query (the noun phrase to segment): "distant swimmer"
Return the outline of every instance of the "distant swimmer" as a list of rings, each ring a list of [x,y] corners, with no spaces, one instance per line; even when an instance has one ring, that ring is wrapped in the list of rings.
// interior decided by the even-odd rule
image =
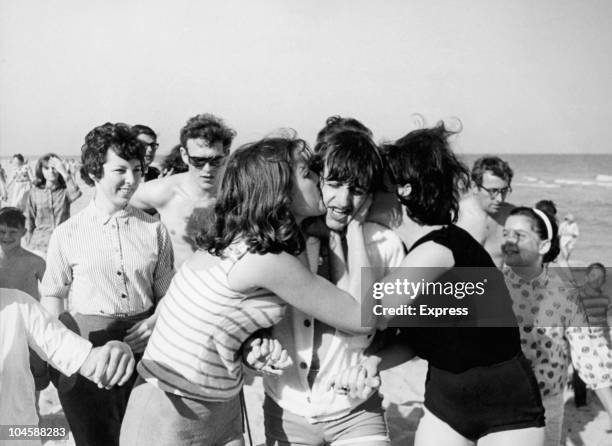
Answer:
[[[570,256],[573,250],[575,244],[579,235],[579,229],[574,217],[571,213],[568,213],[559,227],[560,242],[561,254],[565,260],[569,261]]]
[[[200,114],[189,119],[180,132],[180,153],[183,160],[188,166],[188,171],[141,184],[131,200],[131,204],[142,209],[155,208],[159,213],[162,221],[170,232],[174,251],[175,264],[177,268],[197,250],[195,238],[205,225],[214,207],[218,173],[229,151],[230,146],[235,135],[235,131],[226,126],[221,119],[211,114]]]
[[[498,157],[482,157],[475,161],[471,173],[472,186],[460,200],[459,213],[457,225],[471,234],[478,242],[482,244],[497,266],[501,267],[503,263],[501,248],[503,241],[503,228],[505,221],[514,205],[506,202],[506,198],[512,191],[511,184],[513,172],[508,163]]]

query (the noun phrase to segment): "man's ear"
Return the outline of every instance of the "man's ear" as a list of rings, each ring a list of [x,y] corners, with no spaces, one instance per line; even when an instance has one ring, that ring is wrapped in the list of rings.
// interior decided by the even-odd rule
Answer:
[[[407,198],[410,196],[412,189],[411,184],[407,183],[402,186],[397,186],[397,194],[402,198]]]
[[[187,150],[183,147],[181,145],[180,150],[180,152],[181,158],[186,165],[189,166],[190,166]]]

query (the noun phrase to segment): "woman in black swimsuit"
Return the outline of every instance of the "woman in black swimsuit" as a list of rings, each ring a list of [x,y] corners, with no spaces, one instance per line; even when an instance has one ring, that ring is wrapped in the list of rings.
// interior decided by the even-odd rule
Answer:
[[[468,172],[451,151],[447,140],[450,134],[442,124],[434,128],[413,131],[392,144],[386,145],[383,150],[402,209],[403,220],[396,231],[410,249],[400,268],[382,280],[387,284],[406,279],[413,282],[459,283],[474,280],[480,273],[488,280],[483,295],[460,297],[457,292],[452,296],[425,294],[414,296],[386,293],[379,302],[385,310],[408,305],[416,308],[418,313],[421,305],[444,307],[444,302],[467,308],[471,319],[458,316],[442,318],[407,318],[419,325],[401,329],[416,354],[429,362],[425,394],[425,414],[417,428],[415,446],[433,445],[460,446],[473,444],[484,445],[541,446],[544,440],[544,411],[534,375],[522,353],[511,302],[503,277],[484,248],[464,230],[454,225],[458,210],[458,186],[468,181]],[[471,276],[465,276],[468,267]]]

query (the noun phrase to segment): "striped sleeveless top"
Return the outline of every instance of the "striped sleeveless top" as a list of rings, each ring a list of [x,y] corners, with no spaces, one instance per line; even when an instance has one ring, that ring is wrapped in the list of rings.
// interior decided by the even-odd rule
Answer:
[[[206,270],[192,270],[185,261],[174,277],[166,295],[161,301],[156,324],[137,370],[143,379],[166,392],[189,398],[208,401],[224,401],[232,398],[239,392],[243,384],[243,377],[240,350],[242,343],[257,330],[275,325],[282,319],[286,306],[282,300],[265,289],[255,288],[243,293],[232,290],[228,284],[227,276],[233,265],[248,251],[244,242],[230,246],[216,265]]]

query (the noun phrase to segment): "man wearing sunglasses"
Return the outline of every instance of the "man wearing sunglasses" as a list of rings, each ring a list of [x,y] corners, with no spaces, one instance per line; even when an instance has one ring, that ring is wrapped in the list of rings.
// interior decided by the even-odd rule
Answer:
[[[483,157],[476,160],[471,171],[471,177],[472,183],[471,188],[460,201],[460,210],[457,225],[468,231],[472,236],[482,244],[498,267],[502,267],[503,259],[501,249],[503,242],[503,227],[508,214],[515,207],[505,201],[512,190],[511,183],[513,176],[513,171],[507,162],[498,157]]]
[[[236,132],[225,125],[221,119],[211,114],[200,114],[189,119],[180,132],[180,151],[182,159],[188,166],[188,171],[141,184],[131,200],[131,204],[142,209],[154,208],[159,212],[161,220],[170,232],[174,251],[176,269],[197,249],[195,238],[204,227],[214,206],[218,175]]]

